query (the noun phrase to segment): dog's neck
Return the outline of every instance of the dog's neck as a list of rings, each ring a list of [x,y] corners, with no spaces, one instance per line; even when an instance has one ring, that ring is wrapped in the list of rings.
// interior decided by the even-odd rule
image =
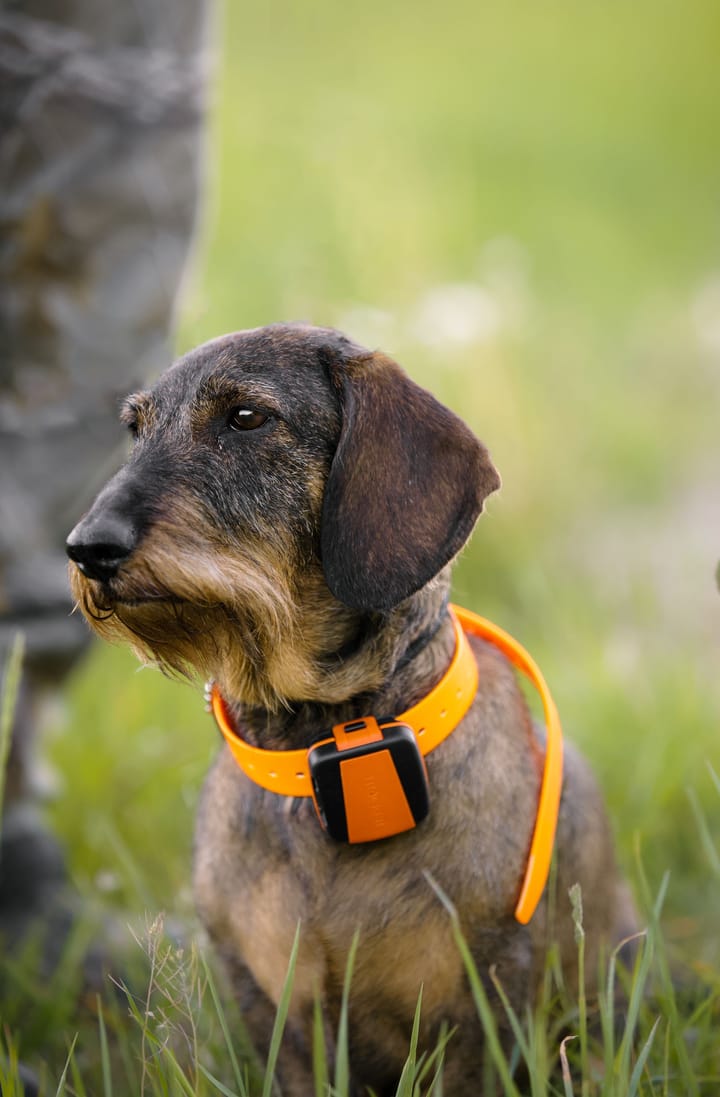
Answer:
[[[268,683],[272,683],[277,697],[276,705],[258,705],[248,701],[232,687],[232,681],[218,677],[221,692],[244,738],[255,745],[278,749],[309,746],[337,723],[368,714],[385,715],[406,709],[431,690],[445,672],[454,650],[453,626],[448,614],[449,568],[434,582],[386,614],[363,615],[350,610],[330,598],[319,600],[317,589],[312,593],[317,612],[304,614],[302,634],[286,642],[277,653],[271,652],[264,668]]]

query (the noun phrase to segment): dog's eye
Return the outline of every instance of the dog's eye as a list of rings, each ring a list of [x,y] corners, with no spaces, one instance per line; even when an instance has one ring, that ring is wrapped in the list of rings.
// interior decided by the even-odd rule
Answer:
[[[228,419],[228,424],[229,428],[235,431],[247,431],[254,430],[262,426],[268,420],[269,416],[259,411],[244,407],[240,407],[233,410]]]

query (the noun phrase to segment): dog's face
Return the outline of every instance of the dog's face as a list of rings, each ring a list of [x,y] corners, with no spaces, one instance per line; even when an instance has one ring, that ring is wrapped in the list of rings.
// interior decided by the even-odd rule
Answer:
[[[324,614],[323,645],[339,647],[358,614],[386,612],[421,589],[453,558],[469,535],[487,494],[500,485],[485,448],[461,421],[410,380],[394,362],[355,345],[334,330],[278,325],[222,337],[198,348],[171,366],[152,389],[127,398],[121,414],[135,439],[130,457],[68,538],[73,591],[91,624],[107,638],[128,640],[141,656],[172,670],[224,676],[233,694],[256,703],[271,703],[259,683],[273,647],[292,649],[288,639],[302,630],[306,661],[313,643],[310,613]],[[298,680],[281,692],[298,700],[307,688]],[[303,676],[288,666],[286,681]]]

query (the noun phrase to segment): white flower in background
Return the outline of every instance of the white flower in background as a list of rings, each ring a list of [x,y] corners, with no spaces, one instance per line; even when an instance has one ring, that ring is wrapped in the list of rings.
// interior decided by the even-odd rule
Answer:
[[[490,343],[505,331],[518,331],[526,322],[530,305],[530,257],[525,247],[513,237],[499,236],[486,242],[478,254],[474,280],[447,283],[429,287],[404,314],[394,314],[371,304],[355,303],[342,310],[335,320],[336,326],[367,346],[387,348],[412,343],[443,351],[466,348]]]
[[[700,289],[691,305],[691,315],[696,336],[701,346],[706,350],[715,354],[720,354],[720,275],[715,275]]]
[[[489,342],[495,338],[503,326],[503,310],[497,298],[482,286],[474,283],[457,283],[437,286],[429,290],[420,298],[410,317],[408,327],[410,335],[419,343],[438,349],[450,346],[462,347]]]
[[[385,349],[396,342],[395,335],[397,327],[395,319],[390,313],[371,305],[356,303],[343,310],[336,319],[335,326],[361,344],[370,348],[379,347]]]

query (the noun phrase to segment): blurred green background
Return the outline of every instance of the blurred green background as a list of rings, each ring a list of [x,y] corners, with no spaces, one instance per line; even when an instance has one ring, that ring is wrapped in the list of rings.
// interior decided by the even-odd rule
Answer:
[[[399,358],[410,374],[464,416],[489,447],[504,478],[456,571],[455,599],[509,627],[536,655],[552,687],[567,730],[591,759],[607,796],[623,863],[636,881],[638,848],[653,887],[667,868],[673,873],[666,910],[669,935],[695,960],[716,959],[720,889],[711,877],[690,800],[693,796],[718,834],[718,798],[707,763],[719,770],[720,676],[718,672],[720,519],[718,402],[720,378],[720,8],[714,0],[509,3],[331,3],[325,0],[247,5],[229,1],[216,19],[205,210],[181,317],[179,351],[224,331],[283,319],[332,325]],[[63,710],[53,714],[49,748],[64,787],[49,809],[81,890],[118,910],[188,912],[192,822],[199,785],[219,742],[198,690],[141,672],[128,653],[97,647],[71,683]]]

